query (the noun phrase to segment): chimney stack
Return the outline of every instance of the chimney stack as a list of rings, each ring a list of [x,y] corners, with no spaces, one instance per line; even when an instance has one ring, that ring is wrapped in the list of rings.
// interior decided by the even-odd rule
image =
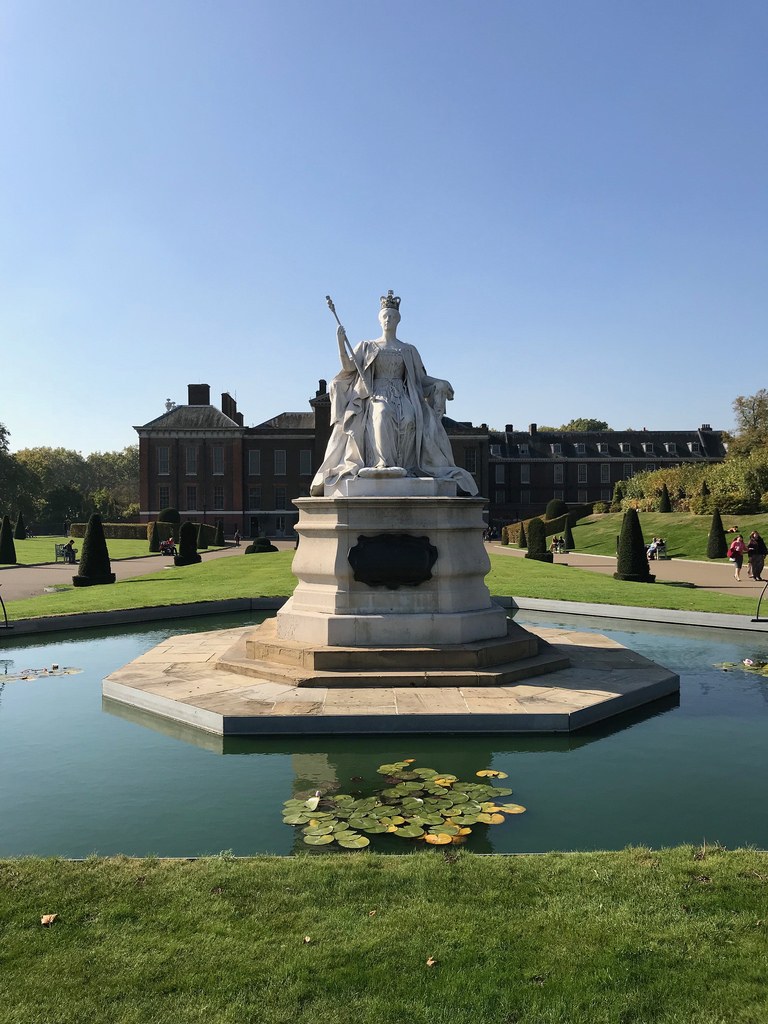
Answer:
[[[210,405],[210,386],[207,384],[188,384],[188,405],[193,406]]]

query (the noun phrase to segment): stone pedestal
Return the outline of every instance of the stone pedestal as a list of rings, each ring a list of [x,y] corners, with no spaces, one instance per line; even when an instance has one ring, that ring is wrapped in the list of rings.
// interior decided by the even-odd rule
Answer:
[[[484,579],[491,566],[482,540],[484,499],[443,496],[440,481],[387,480],[365,479],[344,484],[354,495],[297,499],[299,546],[291,569],[299,582],[293,596],[277,614],[276,638],[324,646],[407,646],[468,643],[507,636],[507,613],[493,603]],[[417,494],[391,494],[407,484]]]

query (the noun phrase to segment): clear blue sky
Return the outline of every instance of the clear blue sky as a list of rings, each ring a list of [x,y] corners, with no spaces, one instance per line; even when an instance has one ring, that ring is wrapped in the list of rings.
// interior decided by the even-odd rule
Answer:
[[[330,292],[352,339],[377,336],[378,296],[390,288],[403,297],[400,336],[418,346],[430,373],[450,379],[457,394],[448,414],[497,426],[560,423],[579,415],[601,417],[617,428],[732,427],[732,399],[766,385],[768,8],[764,0],[551,0],[390,0],[386,4],[356,0],[2,0],[0,10],[0,419],[11,431],[11,448],[59,444],[88,453],[135,443],[133,427],[162,414],[167,396],[182,404],[190,381],[233,392],[248,425],[287,410],[304,410],[318,383],[337,371],[334,325],[323,297]]]

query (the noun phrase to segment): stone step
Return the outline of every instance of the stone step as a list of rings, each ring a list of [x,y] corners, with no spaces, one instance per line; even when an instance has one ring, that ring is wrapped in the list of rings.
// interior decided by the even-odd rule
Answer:
[[[491,669],[417,670],[398,669],[386,671],[364,667],[360,662],[356,669],[347,671],[308,670],[302,667],[236,656],[241,652],[229,651],[218,660],[216,668],[246,676],[299,687],[354,688],[425,687],[476,687],[502,686],[567,668],[570,664],[569,657],[543,643],[540,653],[521,661],[510,662]]]
[[[246,642],[247,657],[260,662],[277,663],[310,671],[356,671],[363,655],[365,659],[365,670],[388,672],[399,670],[414,671],[433,671],[480,670],[534,657],[538,652],[537,638],[510,620],[506,636],[472,643],[436,647],[426,646],[396,648],[392,647],[321,647],[276,638],[276,620],[272,619],[260,625]]]

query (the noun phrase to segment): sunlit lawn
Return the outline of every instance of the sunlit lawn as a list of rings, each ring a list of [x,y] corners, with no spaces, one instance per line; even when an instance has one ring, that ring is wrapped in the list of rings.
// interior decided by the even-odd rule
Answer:
[[[78,589],[68,586],[54,593],[8,603],[13,619],[80,612],[149,607],[226,599],[289,596],[297,583],[290,570],[294,552],[286,550],[266,554],[236,555],[180,568],[171,565],[153,574],[121,581],[112,585]],[[521,558],[491,554],[492,568],[487,580],[492,594],[641,607],[650,607],[752,615],[755,601],[750,597],[732,596],[663,583],[645,584],[616,581],[612,577],[564,565],[551,565]]]
[[[225,856],[188,862],[91,858],[83,862],[27,859],[0,862],[0,1023],[5,1024],[319,1024],[630,1024],[757,1024],[768,1019],[765,980],[768,973],[768,857],[760,852],[681,849],[488,858],[434,850],[395,857],[367,854],[233,860]],[[60,915],[50,928],[40,926],[41,914]]]
[[[55,561],[55,545],[67,543],[68,538],[61,536],[42,536],[24,540],[13,540],[18,564],[31,565]],[[117,560],[150,555],[148,540],[123,539],[107,539],[107,545],[110,558]],[[73,538],[75,547],[79,553],[82,549],[83,538]]]

